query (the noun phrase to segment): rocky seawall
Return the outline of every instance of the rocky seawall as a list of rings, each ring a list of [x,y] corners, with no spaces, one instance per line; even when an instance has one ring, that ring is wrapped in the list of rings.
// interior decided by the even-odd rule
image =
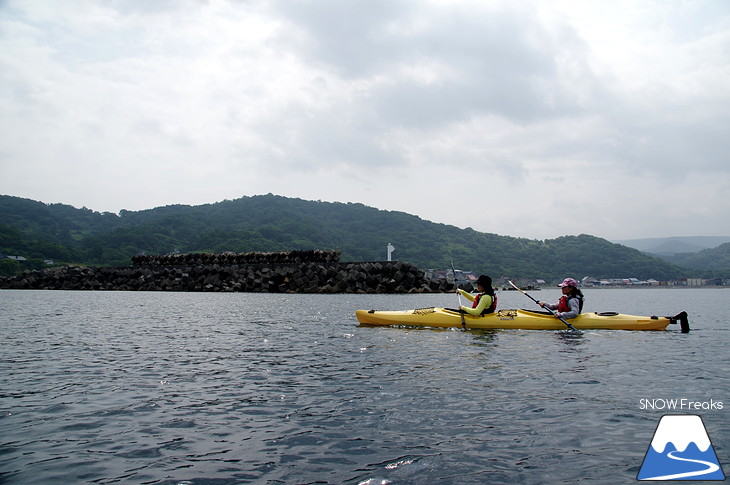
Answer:
[[[176,266],[209,265],[215,264],[222,265],[243,265],[264,263],[269,264],[294,264],[315,262],[320,263],[329,263],[340,262],[340,250],[293,250],[295,251],[271,252],[248,252],[240,253],[226,252],[218,254],[212,253],[195,253],[160,255],[138,255],[131,258],[133,266]]]
[[[303,252],[206,255],[143,256],[133,258],[133,265],[129,267],[92,267],[70,266],[51,268],[41,271],[26,271],[21,274],[0,279],[0,288],[9,289],[148,291],[247,292],[301,293],[422,293],[452,291],[453,284],[440,280],[427,279],[424,270],[405,262],[339,262],[339,252],[320,251],[316,254]]]

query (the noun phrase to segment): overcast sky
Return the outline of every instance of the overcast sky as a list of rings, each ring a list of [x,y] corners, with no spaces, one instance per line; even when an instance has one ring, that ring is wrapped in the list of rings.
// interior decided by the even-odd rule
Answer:
[[[559,1],[293,0],[267,1],[137,0],[0,0],[0,193],[113,213],[172,204],[199,204],[269,193],[312,200],[358,202],[382,209],[404,211],[429,220],[500,234],[538,239],[585,233],[611,239],[683,235],[730,235],[730,3],[726,0]]]

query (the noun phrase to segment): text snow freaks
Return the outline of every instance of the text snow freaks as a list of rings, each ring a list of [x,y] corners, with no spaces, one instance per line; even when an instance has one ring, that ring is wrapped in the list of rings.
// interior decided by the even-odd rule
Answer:
[[[698,401],[684,398],[672,399],[650,399],[642,398],[639,402],[639,406],[641,410],[659,410],[682,411],[719,410],[723,410],[723,402],[711,399],[708,401]]]

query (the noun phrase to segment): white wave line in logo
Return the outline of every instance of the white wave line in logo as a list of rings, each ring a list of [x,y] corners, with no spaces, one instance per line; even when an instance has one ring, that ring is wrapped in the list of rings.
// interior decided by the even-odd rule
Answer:
[[[711,462],[701,460],[682,458],[672,454],[678,451],[669,452],[666,456],[674,460],[697,463],[708,466],[708,468],[704,470],[694,471],[675,474],[646,478],[641,479],[643,480],[652,480],[656,481],[661,480],[671,480],[699,476],[712,473],[719,470],[719,466]]]

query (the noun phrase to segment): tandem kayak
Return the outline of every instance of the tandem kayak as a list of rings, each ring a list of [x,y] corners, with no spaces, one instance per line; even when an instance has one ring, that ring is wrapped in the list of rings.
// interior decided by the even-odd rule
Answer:
[[[456,310],[436,307],[399,311],[356,310],[356,316],[361,325],[390,326],[457,327],[462,327],[462,315]],[[576,317],[567,321],[578,329],[644,330],[665,330],[668,325],[679,322],[683,333],[689,332],[689,326],[686,311],[672,317],[650,316],[639,316],[610,312],[602,313],[582,313]],[[464,314],[464,328],[473,329],[515,329],[560,330],[567,328],[563,322],[549,313],[519,309],[504,309],[482,316],[475,316]]]

